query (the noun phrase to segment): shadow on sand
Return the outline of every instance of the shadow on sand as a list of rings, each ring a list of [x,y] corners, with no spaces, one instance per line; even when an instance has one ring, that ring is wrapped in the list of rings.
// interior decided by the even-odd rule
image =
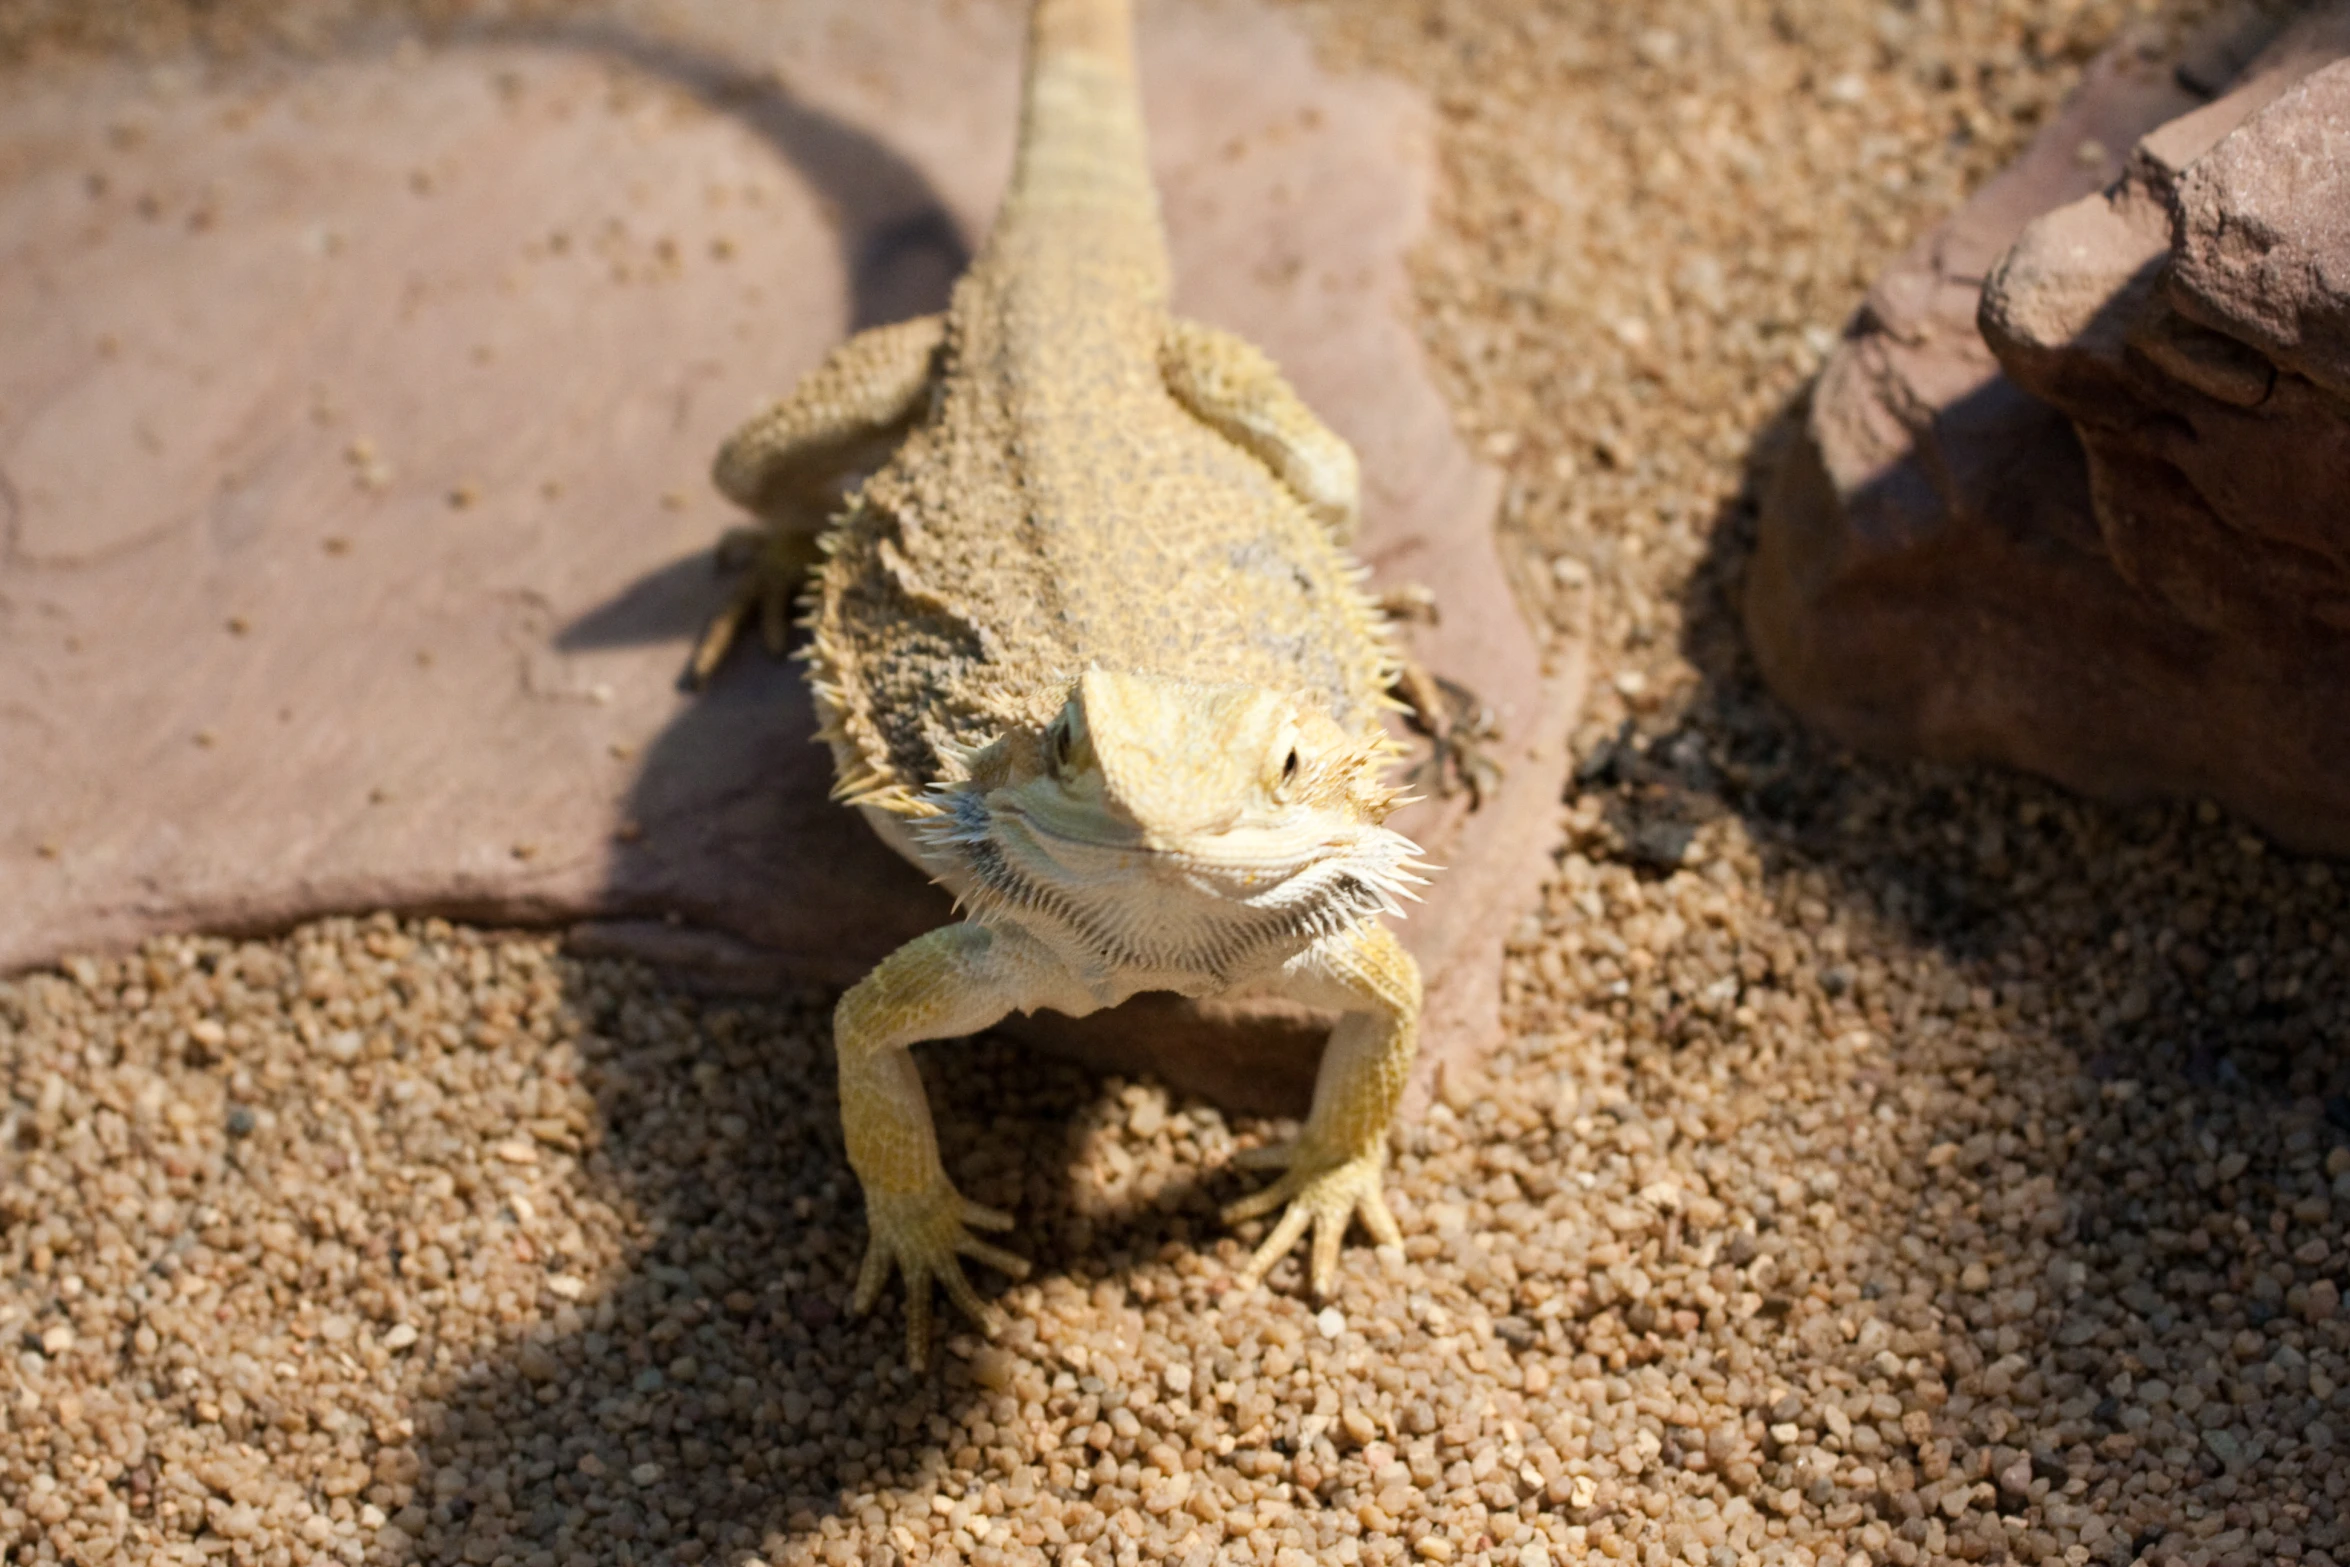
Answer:
[[[420,1474],[415,1504],[397,1519],[422,1561],[737,1562],[815,1543],[827,1516],[858,1514],[862,1495],[953,1481],[950,1470],[1014,1469],[1027,1460],[1024,1439],[971,1358],[977,1342],[959,1321],[938,1369],[920,1376],[904,1368],[902,1293],[895,1285],[872,1317],[851,1321],[842,1312],[863,1248],[863,1205],[840,1146],[824,1008],[806,1002],[618,1004],[581,969],[569,1002],[591,1042],[584,1079],[599,1107],[598,1143],[583,1154],[580,1178],[634,1221],[640,1245],[625,1267],[594,1280],[579,1306],[438,1391],[417,1416]],[[1053,1287],[1117,1305],[1128,1267],[1169,1245],[1206,1250],[1218,1233],[1211,1193],[1182,1179],[1153,1191],[1107,1195],[1071,1182],[1089,1136],[1127,1117],[1127,1105],[1076,1070],[991,1039],[926,1059],[945,1163],[968,1196],[1022,1215],[1013,1242]],[[979,1271],[982,1294],[997,1297],[1003,1281]],[[1025,1342],[1034,1326],[1015,1322],[1009,1338]]]
[[[1765,689],[1742,631],[1739,598],[1766,488],[1805,411],[1798,403],[1757,435],[1739,496],[1715,519],[1706,556],[1685,590],[1683,650],[1702,677],[1688,701],[1641,717],[1584,756],[1568,795],[1599,818],[1577,848],[1651,878],[1672,874],[1711,825],[1730,818],[1760,860],[1779,923],[1808,946],[1752,961],[1745,992],[1822,1033],[1860,1028],[1882,1048],[1855,1052],[1850,1069],[1873,1116],[1811,1133],[1824,1168],[1887,1136],[1912,1158],[1893,1201],[1847,1200],[1841,1212],[1869,1263],[1856,1298],[1807,1319],[1804,1278],[1781,1271],[1766,1305],[1857,1373],[1824,1391],[1867,1389],[1874,1350],[1940,1348],[1951,1392],[1911,1468],[1898,1426],[1856,1451],[1879,1454],[1876,1489],[1789,1461],[1823,1436],[1815,1418],[1760,1476],[1882,1530],[1897,1560],[2059,1560],[2050,1521],[2100,1518],[2092,1560],[2252,1562],[2340,1537],[2341,1467],[2331,1458],[2330,1384],[2307,1370],[2313,1353],[2350,1351],[2334,1302],[2347,1287],[2334,1174],[2350,1165],[2350,955],[2333,868],[2285,853],[2197,803],[2097,804],[2015,772],[1855,756],[1808,730]],[[1733,1001],[1666,988],[1614,1004],[1636,1077],[1642,1057],[1731,1048]],[[1797,1255],[1777,1231],[1821,1222],[1811,1193],[1760,1182],[1759,1252]]]

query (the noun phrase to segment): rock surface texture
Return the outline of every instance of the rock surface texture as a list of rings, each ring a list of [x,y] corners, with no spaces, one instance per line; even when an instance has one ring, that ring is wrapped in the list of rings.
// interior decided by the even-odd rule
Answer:
[[[327,911],[385,908],[580,925],[576,940],[745,985],[847,982],[947,905],[835,804],[797,667],[742,657],[700,698],[677,689],[687,646],[724,593],[709,551],[731,518],[704,476],[718,438],[853,328],[938,307],[998,194],[1009,154],[1019,35],[1009,12],[893,4],[670,6],[642,29],[607,16],[223,74],[78,68],[24,84],[0,110],[0,524],[0,971],[173,929],[266,930]],[[1496,1032],[1501,939],[1547,868],[1579,659],[1543,669],[1491,543],[1496,483],[1459,444],[1405,316],[1403,257],[1421,226],[1431,176],[1422,106],[1394,84],[1328,77],[1290,26],[1258,11],[1151,10],[1139,47],[1182,309],[1261,341],[1365,459],[1365,555],[1382,584],[1432,588],[1442,620],[1412,632],[1423,658],[1497,711],[1507,779],[1481,811],[1430,800],[1401,825],[1449,869],[1403,931],[1430,975],[1429,1065]],[[1232,1029],[1168,1003],[1035,1030],[1077,1054],[1250,1107],[1302,1106],[1321,1035],[1297,1018]]]
[[[2350,6],[2308,10],[2283,29],[2263,11],[2230,18],[2178,53],[2127,40],[2109,52],[2023,159],[1885,274],[1821,376],[1801,441],[1767,496],[1746,607],[1765,676],[1807,718],[1871,748],[2011,763],[2107,797],[2194,793],[2220,801],[2290,844],[2338,852],[2350,847],[2350,325]]]

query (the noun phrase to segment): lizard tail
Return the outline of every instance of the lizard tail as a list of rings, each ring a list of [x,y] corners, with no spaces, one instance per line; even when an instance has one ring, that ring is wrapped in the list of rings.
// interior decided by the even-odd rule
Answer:
[[[1134,70],[1130,0],[1035,0],[1031,15],[1026,81],[1010,211],[1080,210],[1097,221],[1107,219],[1158,246],[1158,207],[1148,166],[1145,136]]]

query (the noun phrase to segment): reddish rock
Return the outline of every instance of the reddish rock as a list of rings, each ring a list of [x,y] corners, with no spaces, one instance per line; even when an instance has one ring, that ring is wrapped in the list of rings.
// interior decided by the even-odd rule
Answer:
[[[2341,294],[2350,256],[2329,149],[2350,135],[2336,59],[2350,51],[2350,6],[2308,12],[2278,37],[2258,13],[2205,37],[2186,61],[2151,55],[2135,40],[2111,50],[2021,161],[1888,272],[1822,373],[1801,441],[1767,496],[1746,609],[1765,677],[1803,714],[1847,740],[1884,751],[2004,761],[2104,795],[2208,794],[2300,846],[2350,848],[2350,692],[2341,506],[2350,478],[2350,427],[2322,377],[2339,358]],[[2131,146],[2124,168],[2090,169],[2087,152]]]
[[[2329,133],[2350,144],[2350,66],[2326,66],[2350,47],[2350,11],[2316,14],[2278,40],[2224,97],[2147,135],[2114,188],[2056,210],[2028,225],[1985,286],[1982,333],[2012,378],[2071,418],[2087,456],[2095,516],[2105,551],[2123,580],[2194,627],[2237,639],[2303,638],[2311,621],[2338,630],[2350,625],[2350,586],[2336,561],[2346,536],[2339,499],[2350,479],[2350,434],[2333,395],[2299,372],[2295,358],[2325,358],[2327,234],[2338,236],[2331,260],[2350,271],[2350,227],[2331,209],[2307,218],[2284,210],[2296,196],[2323,199],[2342,175],[2309,166]]]
[[[2180,312],[2257,350],[2275,364],[2338,397],[2350,398],[2350,66],[2334,62],[2298,81],[2186,172],[2179,189],[2180,228],[2170,290]]]
[[[718,438],[853,327],[936,307],[993,205],[1009,158],[1019,25],[1002,7],[715,0],[645,24],[553,22],[301,65],[76,70],[11,81],[0,108],[0,734],[0,970],[178,928],[262,930],[330,911],[382,908],[581,925],[581,945],[636,952],[731,983],[844,982],[946,913],[945,901],[834,804],[796,667],[744,658],[698,699],[676,688],[688,643],[724,593],[708,550],[731,519],[704,476]],[[1367,555],[1384,582],[1429,584],[1446,612],[1419,651],[1501,710],[1510,772],[1498,799],[1470,818],[1432,802],[1406,824],[1449,869],[1404,931],[1430,973],[1430,1063],[1497,1032],[1500,939],[1545,870],[1579,663],[1543,672],[1492,550],[1493,477],[1463,452],[1410,332],[1403,256],[1420,228],[1431,176],[1423,107],[1394,83],[1329,78],[1290,26],[1258,10],[1149,9],[1140,51],[1183,308],[1258,338],[1365,457]],[[1233,1030],[1163,1005],[1040,1029],[1083,1056],[1252,1106],[1301,1105],[1320,1036],[1297,1026]]]

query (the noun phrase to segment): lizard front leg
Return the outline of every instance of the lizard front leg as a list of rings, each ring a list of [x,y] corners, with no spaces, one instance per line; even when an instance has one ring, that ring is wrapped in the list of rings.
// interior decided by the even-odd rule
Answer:
[[[1243,1163],[1287,1167],[1285,1175],[1265,1189],[1224,1209],[1227,1223],[1256,1217],[1287,1203],[1286,1212],[1241,1273],[1242,1285],[1253,1288],[1311,1226],[1310,1287],[1318,1297],[1330,1289],[1345,1231],[1358,1213],[1376,1243],[1399,1244],[1402,1237],[1381,1193],[1388,1132],[1416,1050],[1422,986],[1416,964],[1391,932],[1369,922],[1317,946],[1296,965],[1282,993],[1308,1003],[1345,1009],[1324,1050],[1307,1124],[1294,1143],[1244,1158]]]
[[[990,1026],[1012,1011],[1050,1005],[1082,1015],[1094,1004],[1030,938],[965,922],[938,929],[897,949],[844,996],[834,1013],[840,1100],[848,1159],[865,1192],[870,1239],[851,1305],[860,1315],[875,1304],[893,1269],[904,1273],[907,1289],[908,1360],[918,1368],[927,1363],[931,1341],[933,1281],[975,1322],[985,1322],[983,1307],[962,1270],[960,1257],[971,1256],[1017,1278],[1029,1271],[1025,1260],[976,1238],[969,1228],[1009,1229],[1011,1217],[962,1198],[943,1171],[927,1101],[909,1047],[917,1041],[961,1036]]]
[[[1490,709],[1466,688],[1437,676],[1416,660],[1408,657],[1401,661],[1390,693],[1400,702],[1411,725],[1430,740],[1430,754],[1406,775],[1406,787],[1431,787],[1442,797],[1467,789],[1473,808],[1481,807],[1502,781],[1503,765],[1492,753],[1501,733]]]
[[[1169,392],[1200,420],[1265,463],[1342,544],[1351,539],[1359,514],[1359,466],[1353,449],[1318,418],[1289,385],[1268,355],[1241,337],[1194,321],[1172,320],[1160,348],[1160,369]]]
[[[705,632],[690,663],[689,679],[696,687],[706,683],[754,613],[770,651],[783,651],[791,602],[822,553],[816,541],[836,504],[843,481],[886,459],[926,401],[944,334],[944,317],[933,315],[862,331],[832,351],[792,392],[735,430],[713,462],[713,482],[728,498],[761,516],[762,526],[732,531],[719,547],[722,564],[747,563],[745,579]]]

